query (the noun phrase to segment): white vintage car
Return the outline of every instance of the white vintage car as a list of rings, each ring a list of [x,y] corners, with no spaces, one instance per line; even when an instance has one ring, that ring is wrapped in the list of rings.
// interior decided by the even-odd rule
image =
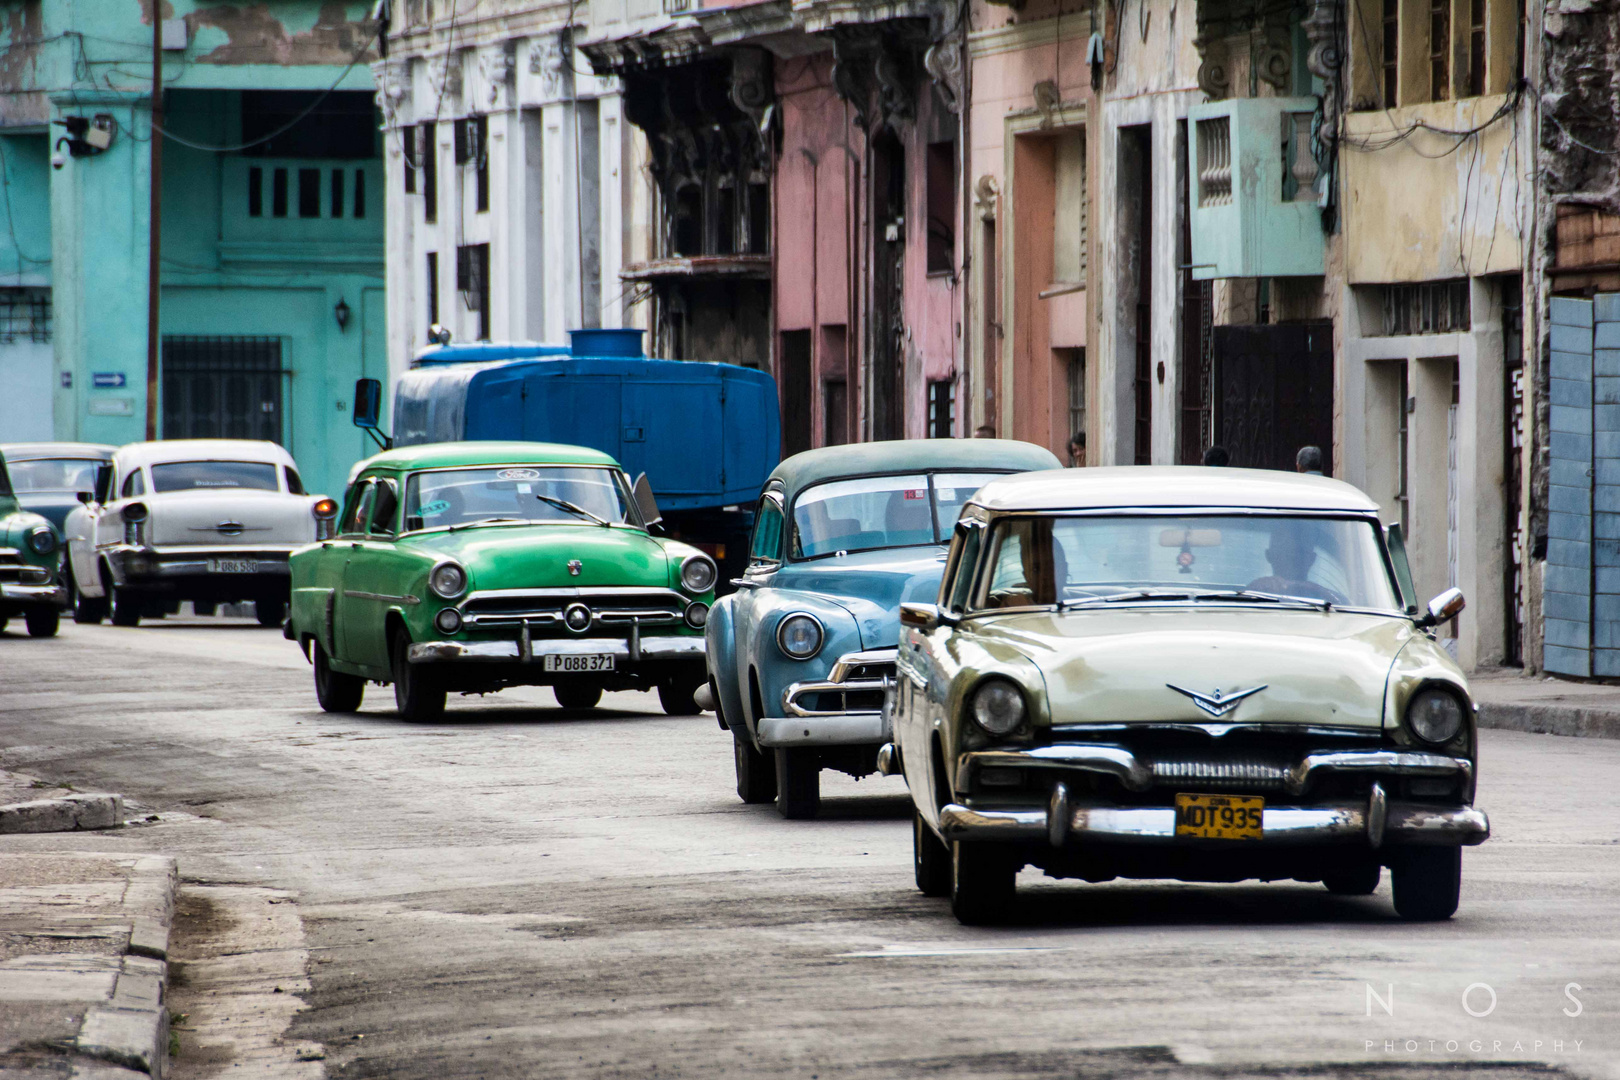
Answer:
[[[97,475],[96,488],[65,520],[75,621],[96,622],[109,615],[116,626],[135,626],[143,615],[157,614],[189,599],[198,613],[210,613],[216,604],[252,601],[261,625],[278,626],[284,617],[290,582],[287,557],[295,548],[330,536],[337,508],[333,499],[305,494],[295,461],[285,449],[271,442],[240,440],[175,440],[131,444],[118,450]]]

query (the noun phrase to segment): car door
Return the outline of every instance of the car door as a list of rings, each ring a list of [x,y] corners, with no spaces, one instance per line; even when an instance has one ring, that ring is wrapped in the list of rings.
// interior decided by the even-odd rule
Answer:
[[[69,513],[64,530],[71,570],[77,587],[91,597],[101,596],[101,583],[96,550],[96,533],[97,523],[112,487],[114,466],[110,461],[98,466],[94,488],[90,500]]]
[[[395,538],[398,525],[399,501],[396,480],[378,476],[373,480],[367,515],[356,539],[349,540],[348,564],[345,572],[342,629],[346,654],[352,662],[371,668],[388,668],[390,661],[386,625],[387,614],[402,594],[402,568],[395,552]]]
[[[359,479],[351,490],[339,527],[339,531],[328,552],[332,559],[326,569],[331,582],[332,610],[331,622],[333,655],[347,663],[360,663],[351,650],[346,627],[351,617],[351,607],[359,599],[351,595],[355,588],[349,577],[355,551],[365,541],[365,530],[375,493],[373,477]]]
[[[752,698],[748,681],[748,671],[759,663],[759,650],[762,646],[758,625],[765,592],[781,566],[785,533],[783,503],[779,492],[771,491],[763,495],[756,509],[754,531],[751,539],[749,563],[739,584],[734,608],[738,692],[745,705],[744,712],[747,726],[753,731],[759,718],[752,715]]]

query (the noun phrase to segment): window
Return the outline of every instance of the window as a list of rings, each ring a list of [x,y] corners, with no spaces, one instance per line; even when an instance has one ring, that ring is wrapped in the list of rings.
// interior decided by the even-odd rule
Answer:
[[[298,472],[290,466],[284,466],[283,471],[288,493],[296,495],[306,494]]]
[[[330,217],[335,218],[343,217],[345,204],[344,179],[344,171],[340,169],[333,169],[330,174]]]
[[[1419,334],[1446,333],[1469,330],[1471,325],[1470,283],[1466,278],[1452,281],[1383,286],[1383,336],[1401,336]]]
[[[615,468],[584,466],[504,466],[471,468],[413,473],[407,481],[405,500],[405,530],[476,524],[498,519],[532,523],[569,525],[631,522],[631,497],[622,473]],[[388,497],[379,491],[379,509]]]
[[[52,341],[53,317],[50,289],[22,287],[0,288],[0,344],[9,344],[24,340],[45,345]]]
[[[420,164],[422,172],[422,191],[424,199],[424,220],[428,223],[435,223],[437,219],[437,157],[436,124],[430,121],[422,123],[420,127]]]
[[[439,288],[438,257],[436,252],[429,252],[426,256],[426,304],[429,328],[439,322]]]
[[[939,380],[929,382],[927,388],[927,429],[929,438],[950,438],[954,437],[955,403],[955,380]]]
[[[947,602],[947,609],[955,613],[966,610],[984,532],[983,526],[964,523],[957,529],[959,554],[955,566],[951,589]]]
[[[477,312],[479,317],[478,340],[490,340],[490,323],[489,244],[461,246],[457,250],[457,286],[467,310]]]
[[[298,217],[303,218],[320,218],[320,169],[298,169]]]
[[[251,167],[248,174],[248,213],[250,217],[261,217],[263,212],[263,169],[259,167]]]
[[[1085,349],[1060,350],[1065,355],[1068,407],[1068,436],[1070,440],[1083,439],[1086,431],[1085,368]]]
[[[1430,88],[1432,101],[1446,101],[1451,97],[1449,84],[1450,68],[1451,28],[1450,10],[1452,0],[1430,0],[1430,34],[1429,38]]]
[[[927,273],[948,273],[954,269],[956,200],[956,142],[929,143],[926,150],[927,248]]]
[[[156,464],[151,466],[153,491],[157,493],[192,490],[238,489],[278,491],[278,469],[273,463],[240,461],[191,461]]]
[[[373,482],[366,479],[351,489],[348,503],[339,528],[340,533],[352,535],[360,532],[359,523],[366,520],[373,496]]]
[[[847,431],[847,412],[848,404],[846,379],[826,380],[823,387],[824,405],[824,446],[842,445],[848,442]]]
[[[372,91],[260,91],[248,90],[241,93],[241,141],[249,144],[242,153],[249,157],[351,160],[378,157],[379,118]]]
[[[1486,0],[1470,0],[1468,92],[1473,96],[1479,96],[1485,94],[1486,58]]]
[[[357,168],[354,175],[353,218],[362,219],[366,217],[366,196],[365,173]]]
[[[135,497],[145,494],[146,490],[143,471],[137,469],[126,477],[121,489],[121,498],[127,498]]]
[[[395,518],[398,507],[397,490],[393,482],[380,480],[376,484],[376,493],[368,530],[371,535],[392,535],[395,531]]]
[[[815,484],[799,494],[793,508],[792,556],[796,559],[810,559],[846,552],[945,543],[965,502],[983,485],[1000,474],[991,473],[942,473],[854,478]]]
[[[288,170],[284,168],[274,168],[272,178],[272,216],[278,218],[285,218],[288,213]]]
[[[475,173],[476,210],[482,212],[489,210],[489,175],[487,146],[488,134],[488,118],[484,116],[474,116],[455,121],[455,161],[458,166],[473,165]]]
[[[404,193],[414,195],[417,191],[417,164],[420,154],[418,144],[419,128],[415,126],[404,128],[400,133],[404,178]]]
[[[1086,281],[1086,182],[1084,141],[1080,131],[1059,134],[1054,141],[1055,209],[1053,220],[1053,254],[1052,283],[1081,284]]]
[[[1399,68],[1399,0],[1383,0],[1382,15],[1382,86],[1384,107],[1391,108],[1398,104]]]
[[[751,560],[755,562],[779,562],[781,558],[781,541],[784,516],[781,504],[776,498],[768,496],[761,499],[758,507],[750,551]]]

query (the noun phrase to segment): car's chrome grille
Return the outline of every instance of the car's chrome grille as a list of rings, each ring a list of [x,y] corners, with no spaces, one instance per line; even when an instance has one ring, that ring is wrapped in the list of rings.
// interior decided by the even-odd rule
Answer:
[[[888,662],[870,662],[851,666],[844,675],[843,682],[895,680],[898,666],[893,660]]]
[[[1156,760],[1148,762],[1156,785],[1167,786],[1194,783],[1210,787],[1254,789],[1258,788],[1277,789],[1286,785],[1289,768],[1276,762],[1242,758],[1230,758],[1221,760],[1178,759]]]
[[[0,554],[0,583],[25,584],[49,584],[52,575],[48,569],[27,564],[10,554]]]
[[[463,618],[469,624],[482,627],[516,626],[527,622],[533,632],[564,632],[563,617],[568,608],[580,603],[590,610],[594,626],[602,627],[659,626],[682,623],[686,598],[671,590],[595,592],[584,590],[536,590],[532,591],[504,591],[496,594],[474,595],[462,605]]]

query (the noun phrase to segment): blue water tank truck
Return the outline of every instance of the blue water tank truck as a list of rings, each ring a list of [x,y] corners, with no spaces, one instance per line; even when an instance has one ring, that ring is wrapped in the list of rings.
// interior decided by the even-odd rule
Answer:
[[[359,380],[355,392],[355,422],[385,445],[492,440],[528,440],[589,446],[614,456],[633,479],[644,473],[662,518],[659,527],[668,535],[702,548],[717,560],[723,592],[746,566],[754,503],[780,456],[779,402],[775,381],[765,372],[726,363],[653,359],[643,354],[641,329],[572,330],[570,346],[527,343],[442,344],[423,349],[395,386],[392,441],[377,432],[382,386],[374,379]]]

